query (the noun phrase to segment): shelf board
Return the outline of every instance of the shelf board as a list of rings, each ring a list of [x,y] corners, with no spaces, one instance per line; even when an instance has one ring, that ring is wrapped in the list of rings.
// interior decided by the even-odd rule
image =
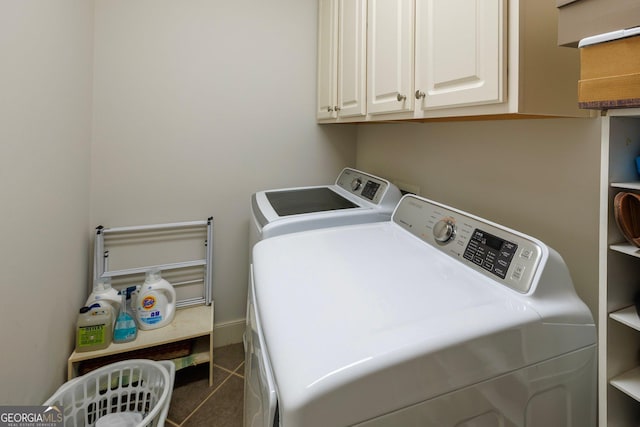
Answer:
[[[201,339],[196,339],[190,355],[173,359],[175,365],[177,370],[192,366],[198,365],[210,362],[211,357],[210,344],[209,340]]]
[[[640,190],[640,182],[621,182],[619,183],[610,183],[611,187],[618,188],[634,190]]]
[[[635,306],[630,306],[625,308],[609,314],[610,318],[611,318],[623,324],[636,330],[640,331],[640,319],[636,311]]]
[[[624,254],[640,258],[640,248],[637,247],[633,245],[626,243],[618,243],[620,244],[616,244],[610,245],[610,249]]]
[[[638,367],[617,376],[610,380],[610,384],[618,389],[627,395],[640,402],[640,367]]]
[[[197,340],[192,351],[191,357],[195,365],[210,362],[210,344],[208,340]]]
[[[85,352],[78,352],[74,351],[69,358],[69,362],[72,363],[104,356],[121,353],[194,338],[211,334],[213,330],[213,305],[204,305],[200,306],[181,309],[176,310],[176,314],[174,319],[171,324],[154,330],[138,330],[137,338],[133,341],[126,343],[111,343],[107,348],[100,350]]]

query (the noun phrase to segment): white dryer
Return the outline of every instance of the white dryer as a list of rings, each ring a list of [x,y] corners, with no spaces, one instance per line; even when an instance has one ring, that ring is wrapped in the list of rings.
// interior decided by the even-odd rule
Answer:
[[[323,229],[281,236],[259,242],[254,248],[247,323],[247,349],[245,379],[245,427],[341,427],[345,426],[390,427],[551,427],[592,427],[596,425],[596,330],[590,311],[575,293],[567,267],[559,255],[539,240],[467,213],[410,194],[402,198],[390,221]]]
[[[262,191],[253,194],[251,200],[250,249],[257,242],[263,239],[279,235],[320,228],[388,220],[401,197],[401,191],[387,180],[352,168],[344,168],[338,176],[334,184],[329,185],[287,188]]]

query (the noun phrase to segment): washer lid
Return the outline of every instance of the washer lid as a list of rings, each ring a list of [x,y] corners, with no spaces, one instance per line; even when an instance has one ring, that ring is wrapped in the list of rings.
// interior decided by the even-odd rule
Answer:
[[[258,311],[279,395],[280,412],[284,425],[325,426],[349,425],[576,349],[576,342],[570,335],[585,337],[576,330],[585,325],[547,325],[537,312],[535,301],[496,282],[428,245],[393,222],[386,222],[311,231],[264,240],[254,247],[254,282]],[[592,343],[596,336],[589,324],[584,346]],[[582,315],[583,306],[574,307]]]
[[[269,191],[265,193],[268,200],[273,208],[280,217],[285,216],[317,212],[354,208],[359,207],[357,204],[343,197],[328,187],[312,187],[289,190],[273,191]]]

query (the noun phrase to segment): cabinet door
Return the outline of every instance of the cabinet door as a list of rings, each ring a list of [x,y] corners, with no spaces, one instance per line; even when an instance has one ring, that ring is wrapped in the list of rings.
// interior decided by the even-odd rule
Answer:
[[[338,21],[338,0],[318,0],[318,37],[317,44],[318,48],[317,81],[317,104],[316,115],[318,119],[326,119],[336,117],[335,112],[335,107],[337,104],[337,65]]]
[[[441,108],[452,106],[497,103],[503,101],[505,66],[505,25],[503,0],[416,0],[416,95],[421,109]]]
[[[413,110],[414,101],[413,92],[414,54],[413,50],[414,42],[414,0],[368,0],[368,39],[367,50],[368,54],[367,65],[368,88],[367,99],[367,112],[371,114],[407,111]]]
[[[337,115],[341,117],[362,115],[366,114],[366,0],[339,0],[338,25],[338,75],[337,80],[338,90],[337,94],[338,104],[338,110]]]

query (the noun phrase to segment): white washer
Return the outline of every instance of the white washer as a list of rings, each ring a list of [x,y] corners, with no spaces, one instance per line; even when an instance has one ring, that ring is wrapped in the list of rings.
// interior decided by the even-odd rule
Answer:
[[[596,331],[590,311],[576,295],[567,267],[558,253],[534,238],[438,203],[410,195],[401,200],[390,221],[310,231],[267,239],[255,245],[247,322],[247,349],[245,379],[245,426],[260,427],[404,426],[463,427],[592,427],[596,425]]]
[[[344,168],[333,185],[288,188],[263,191],[253,194],[251,200],[252,220],[250,226],[250,248],[260,240],[279,235],[319,228],[382,221],[388,221],[401,196],[401,192],[397,187],[385,179],[351,168]]]

